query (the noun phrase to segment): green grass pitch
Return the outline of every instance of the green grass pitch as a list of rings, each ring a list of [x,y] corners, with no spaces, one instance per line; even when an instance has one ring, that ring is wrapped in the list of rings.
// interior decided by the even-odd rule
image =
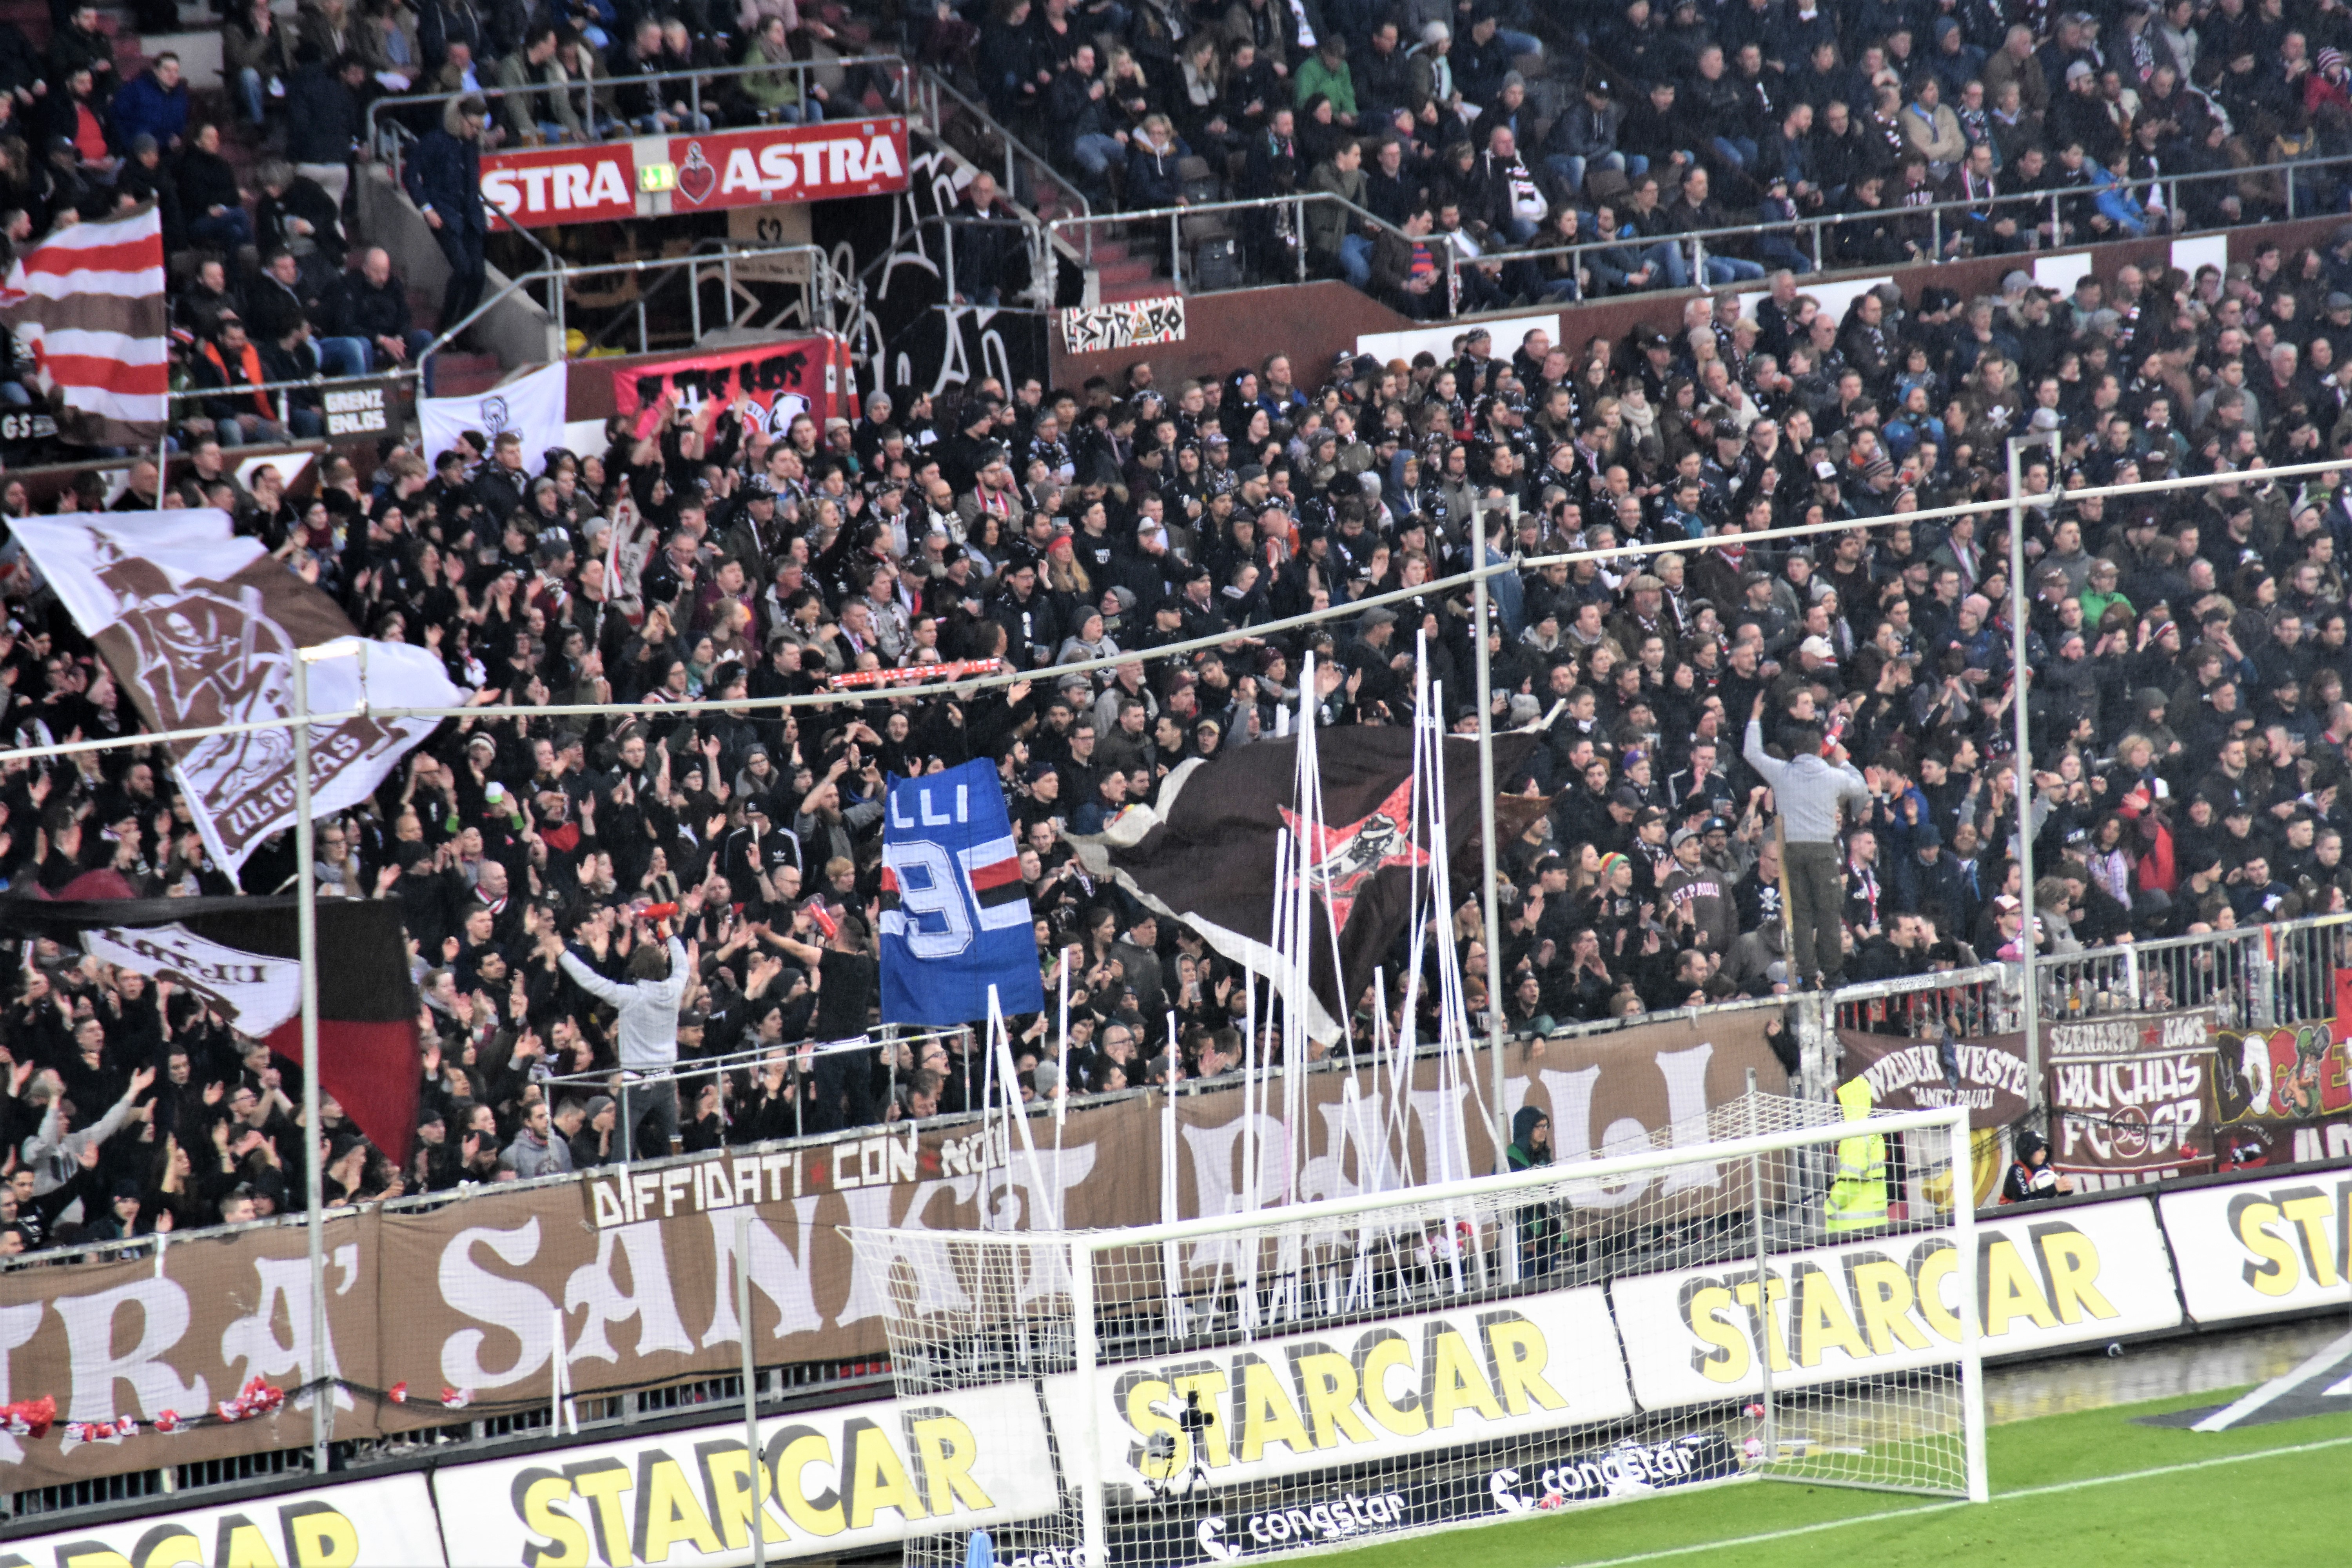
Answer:
[[[2212,1435],[2135,1424],[2137,1415],[2226,1403],[2241,1391],[2217,1391],[2190,1397],[2030,1419],[1988,1429],[1991,1501],[1979,1506],[1773,1480],[1722,1486],[1552,1513],[1332,1554],[1324,1561],[1354,1568],[1599,1568],[1599,1564],[1723,1561],[1747,1568],[1822,1568],[1828,1563],[1866,1563],[1872,1568],[2009,1568],[2111,1564],[2139,1568],[2213,1568],[2252,1555],[2266,1564],[2322,1564],[2346,1561],[2342,1500],[2352,1493],[2352,1415],[2315,1417]]]

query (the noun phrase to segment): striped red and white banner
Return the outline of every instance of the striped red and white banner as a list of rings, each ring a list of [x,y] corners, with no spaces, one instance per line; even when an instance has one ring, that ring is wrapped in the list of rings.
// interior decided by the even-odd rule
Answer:
[[[15,262],[0,292],[0,314],[36,361],[37,384],[51,398],[61,439],[87,445],[148,446],[158,441],[168,417],[169,369],[165,331],[164,256],[158,211],[151,205],[117,218],[75,225],[41,242]]]

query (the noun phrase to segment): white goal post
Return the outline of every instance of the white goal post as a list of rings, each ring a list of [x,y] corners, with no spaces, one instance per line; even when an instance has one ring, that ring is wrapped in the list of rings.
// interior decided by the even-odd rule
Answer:
[[[1058,1509],[992,1527],[996,1561],[1022,1567],[1221,1563],[1496,1520],[1696,1484],[1764,1478],[1985,1499],[1979,1247],[1966,1111],[1935,1110],[1835,1121],[1836,1109],[1750,1093],[1643,1150],[1482,1178],[1107,1233],[944,1233],[852,1229],[851,1239],[888,1284],[885,1310],[898,1392],[910,1400],[1006,1383],[1033,1390],[1058,1468]],[[908,1564],[953,1568],[966,1560],[961,1533],[910,1539]]]

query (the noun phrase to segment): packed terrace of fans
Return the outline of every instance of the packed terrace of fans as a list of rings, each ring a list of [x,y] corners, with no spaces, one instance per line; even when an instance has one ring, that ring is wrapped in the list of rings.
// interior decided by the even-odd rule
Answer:
[[[769,437],[718,406],[529,472],[512,440],[331,465],[317,497],[294,502],[268,471],[240,486],[213,432],[186,429],[170,500],[219,505],[375,636],[434,647],[486,702],[640,704],[630,717],[451,722],[373,800],[318,829],[320,893],[398,901],[412,939],[426,1045],[422,1150],[398,1170],[327,1108],[323,1155],[337,1204],[593,1165],[623,1147],[612,1097],[572,1080],[613,1068],[611,1017],[555,965],[569,942],[618,976],[641,933],[631,903],[678,901],[698,968],[679,1040],[688,1057],[765,1052],[764,1066],[690,1084],[679,1114],[688,1150],[971,1110],[982,1093],[979,1053],[956,1042],[818,1057],[872,1018],[873,970],[809,957],[871,946],[884,778],[987,757],[1006,781],[1045,966],[1071,954],[1068,1081],[1047,1019],[1015,1018],[1026,1099],[1234,1069],[1245,989],[1230,965],[1075,864],[1066,840],[1153,796],[1169,769],[1272,734],[1311,652],[1323,724],[1407,721],[1418,642],[1459,726],[1474,664],[1466,593],[1445,592],[1267,636],[1265,622],[1445,578],[1487,550],[1521,557],[1496,584],[1496,723],[1549,723],[1526,772],[1500,784],[1550,802],[1502,852],[1504,1020],[1517,1031],[2013,955],[2021,930],[2004,527],[1998,515],[1906,523],[1904,514],[2000,495],[2006,438],[2054,428],[2060,450],[2026,459],[2037,939],[2045,951],[2339,910],[2351,653],[2339,552],[2352,518],[2331,481],[2271,483],[2253,471],[2352,448],[2352,233],[2214,271],[2113,267],[2054,298],[2021,271],[1985,299],[1882,288],[1832,317],[1782,272],[1756,304],[1694,297],[1678,331],[1566,343],[1461,331],[1445,357],[1299,364],[1279,353],[1203,383],[973,385],[951,401],[866,399],[862,419]],[[289,1073],[181,994],[37,946],[6,1007],[6,1252],[268,1215],[301,1191],[305,1143]],[[20,889],[110,867],[146,894],[226,893],[152,751],[130,748],[7,770],[0,869]],[[1845,837],[1842,951],[1801,966],[1785,951],[1768,797],[1740,752],[1759,697],[1769,746],[1835,715],[1873,800]],[[130,704],[52,600],[35,598],[0,641],[15,741],[129,733]],[[908,689],[770,712],[698,712],[696,700],[804,696],[841,671],[994,657],[1037,678],[960,697]],[[1662,30],[1636,3],[1551,67],[1618,70],[1626,28],[1663,52],[1690,21]],[[606,581],[606,521],[625,495],[660,540],[637,584]],[[2192,9],[2186,0],[2107,51],[2150,83]],[[2248,479],[2105,502],[2056,492],[2228,469]],[[1215,649],[1056,679],[1049,667],[1206,637]],[[2263,102],[2232,43],[2182,64]],[[1869,5],[1841,18],[1859,59],[1904,16]],[[1743,534],[1849,519],[1871,524],[1792,544]],[[293,856],[253,861],[250,889],[283,888]],[[1485,938],[1474,897],[1448,928],[1464,952]],[[2269,26],[2232,0],[2198,30]],[[1084,27],[1149,26],[1150,7],[1090,16]],[[2067,79],[2031,50],[2005,79]],[[1604,552],[1638,541],[1685,547],[1613,564]],[[153,504],[154,472],[132,468],[128,506]],[[1159,1044],[1167,1010],[1183,1029],[1175,1063]],[[1828,14],[1765,5],[1794,28]]]

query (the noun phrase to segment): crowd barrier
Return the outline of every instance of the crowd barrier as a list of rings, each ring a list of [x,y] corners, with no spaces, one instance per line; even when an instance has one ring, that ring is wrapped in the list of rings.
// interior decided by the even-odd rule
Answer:
[[[8,1400],[54,1396],[63,1421],[203,1410],[259,1376],[291,1388],[337,1379],[335,1436],[345,1443],[442,1441],[452,1428],[547,1408],[559,1347],[571,1394],[618,1422],[644,1408],[637,1394],[729,1376],[740,1352],[730,1281],[737,1214],[751,1209],[756,1360],[762,1368],[881,1368],[883,1279],[861,1269],[839,1226],[955,1229],[1131,1226],[1280,1205],[1293,1167],[1301,1201],[1475,1174],[1493,1168],[1491,1128],[1526,1102],[1547,1109],[1564,1160],[1692,1125],[1743,1092],[1747,1072],[1822,1101],[1845,1073],[1848,1036],[1984,1038],[2015,1027],[2015,966],[1990,966],[1779,1001],[1735,1004],[1507,1043],[1499,1120],[1484,1064],[1442,1090],[1434,1058],[1419,1060],[1402,1097],[1386,1068],[1329,1062],[1308,1073],[1302,1146],[1286,1150],[1278,1118],[1244,1118],[1237,1077],[1187,1084],[1174,1102],[1150,1090],[1074,1104],[1061,1131],[1042,1108],[1030,1116],[1034,1157],[1003,1123],[951,1119],[337,1210],[326,1227],[330,1291],[324,1351],[309,1343],[302,1232],[283,1221],[35,1256],[0,1274],[0,1376]],[[2149,1182],[2226,1165],[2352,1157],[2352,1105],[2347,1050],[2332,1026],[2294,1016],[2282,994],[2267,992],[2209,1014],[2220,1029],[2207,1054],[2266,1090],[2224,1105],[2204,1086],[2217,1137],[2197,1163],[2142,1163],[2114,1184]],[[19,1508],[81,1506],[114,1478],[176,1474],[301,1447],[310,1423],[305,1396],[241,1423],[73,1443],[0,1435]],[[2327,920],[2206,938],[2201,951],[2311,952],[2343,923]],[[2120,962],[2102,953],[2069,957],[2064,966]],[[2116,1120],[2104,1112],[2074,1121],[2096,1131]]]
[[[147,1505],[132,1515],[0,1541],[0,1568],[155,1563],[548,1568],[594,1563],[714,1564],[747,1562],[753,1505],[743,1425],[729,1421],[430,1468],[196,1506]],[[1162,1505],[1184,1511],[1195,1553],[1169,1561],[1210,1563],[1306,1544],[1529,1510],[1546,1489],[1537,1473],[1480,1467],[1480,1446],[1537,1433],[1558,1440],[1544,1474],[1570,1500],[1603,1492],[1611,1466],[1638,1461],[1654,1486],[1729,1473],[1687,1438],[1630,1460],[1578,1445],[1580,1426],[1652,1408],[1736,1405],[1750,1337],[1709,1315],[1710,1292],[1738,1271],[1736,1260],[1512,1298],[1507,1313],[1422,1310],[1339,1331],[1337,1340],[1380,1337],[1423,1348],[1458,1335],[1474,1346],[1504,1316],[1513,1321],[1519,1388],[1537,1390],[1531,1401],[1457,1401],[1437,1434],[1353,1422],[1338,1437],[1363,1481],[1310,1507],[1264,1514],[1224,1513],[1217,1486]],[[2352,1171],[2339,1166],[2204,1178],[2159,1194],[2105,1194],[1990,1215],[1979,1230],[1986,1356],[2019,1357],[2341,1308],[2352,1252]],[[761,1420],[761,1528],[770,1561],[858,1552],[919,1534],[987,1527],[1053,1513],[1080,1419],[1067,1378],[1047,1378],[1042,1389],[1025,1383],[769,1415]],[[1776,1387],[1894,1372],[1958,1339],[1956,1317],[1933,1283],[1950,1265],[1932,1252],[1902,1262],[1924,1282],[1893,1333],[1824,1335],[1775,1347]],[[1884,1244],[1865,1236],[1790,1258],[1810,1305],[1831,1321],[1870,1321],[1850,1296]],[[1464,1454],[1464,1485],[1407,1499],[1381,1486],[1380,1466],[1435,1437]],[[1297,1377],[1279,1336],[1186,1358],[1187,1374],[1229,1363],[1231,1390]],[[1138,1402],[1108,1399],[1094,1415],[1101,1457],[1118,1472],[1150,1435],[1129,1424]],[[1279,1465],[1288,1447],[1277,1435],[1248,1447],[1256,1413],[1235,1394],[1227,1417],[1244,1436],[1213,1468],[1245,1450]],[[1173,1369],[1122,1368],[1121,1388]],[[1321,1468],[1335,1458],[1320,1448],[1297,1458]]]

